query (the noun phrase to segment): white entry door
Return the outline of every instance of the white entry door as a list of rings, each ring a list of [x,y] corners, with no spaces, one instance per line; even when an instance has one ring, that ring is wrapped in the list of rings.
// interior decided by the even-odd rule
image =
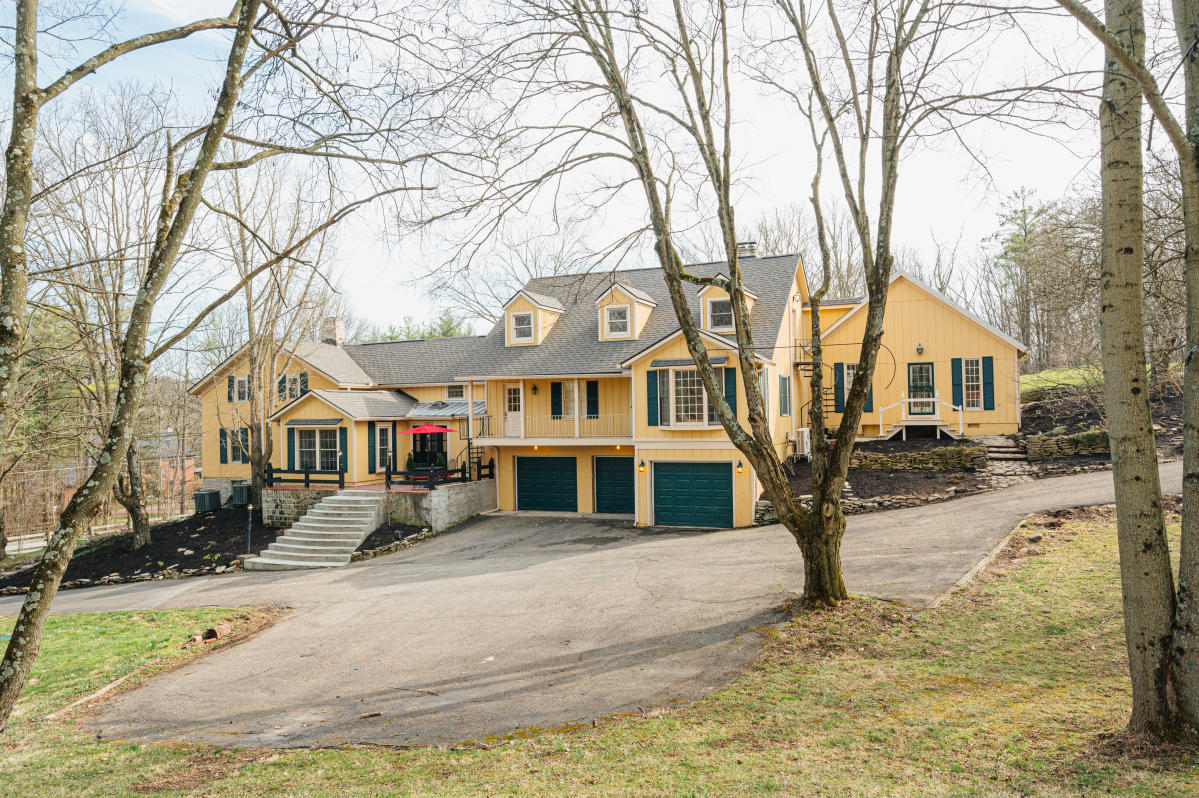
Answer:
[[[503,437],[523,437],[522,397],[521,384],[505,384],[504,389],[503,422]]]

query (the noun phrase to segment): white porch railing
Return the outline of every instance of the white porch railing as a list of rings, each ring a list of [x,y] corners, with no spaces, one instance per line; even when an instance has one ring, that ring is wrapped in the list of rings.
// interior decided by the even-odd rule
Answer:
[[[631,438],[631,420],[628,413],[620,414],[602,414],[594,416],[581,416],[525,415],[522,425],[512,422],[520,420],[489,415],[475,416],[475,438]]]
[[[880,436],[887,428],[884,415],[896,408],[900,408],[899,419],[894,423],[889,425],[893,427],[903,425],[910,421],[917,420],[941,425],[948,422],[948,418],[942,418],[942,407],[948,408],[950,418],[953,413],[957,413],[958,433],[964,435],[964,409],[940,398],[939,391],[935,391],[933,397],[907,397],[905,392],[901,392],[901,398],[896,402],[876,410]]]

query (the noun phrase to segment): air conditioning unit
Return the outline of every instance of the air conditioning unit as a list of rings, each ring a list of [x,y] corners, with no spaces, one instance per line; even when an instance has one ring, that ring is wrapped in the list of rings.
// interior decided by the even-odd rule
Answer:
[[[197,514],[209,512],[213,512],[219,509],[221,504],[220,493],[218,490],[201,490],[194,493],[195,513]]]
[[[251,486],[249,482],[235,482],[232,486],[231,506],[241,508],[245,507],[251,502]]]

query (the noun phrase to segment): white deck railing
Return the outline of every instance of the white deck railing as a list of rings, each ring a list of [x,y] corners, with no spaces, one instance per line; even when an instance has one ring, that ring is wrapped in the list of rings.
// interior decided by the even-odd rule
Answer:
[[[618,414],[601,414],[593,416],[554,415],[525,415],[522,423],[520,418],[505,418],[489,415],[475,417],[475,438],[631,438],[631,419],[628,413]]]
[[[935,391],[933,397],[907,397],[905,392],[901,392],[901,398],[896,402],[876,410],[880,436],[885,432],[884,414],[896,408],[900,408],[900,416],[897,423],[891,426],[903,425],[908,422],[917,420],[937,424],[947,423],[947,419],[942,419],[941,406],[948,408],[950,414],[957,413],[958,429],[959,434],[964,434],[964,409],[940,398],[939,391]],[[922,412],[926,407],[930,408],[930,412]],[[913,411],[913,405],[917,410]]]

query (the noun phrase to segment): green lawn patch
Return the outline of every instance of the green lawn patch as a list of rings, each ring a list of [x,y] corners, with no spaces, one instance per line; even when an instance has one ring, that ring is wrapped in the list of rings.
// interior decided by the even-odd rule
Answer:
[[[980,579],[932,611],[914,614],[861,597],[834,611],[797,609],[750,669],[728,687],[689,707],[663,709],[581,728],[539,731],[441,749],[372,749],[221,752],[206,748],[96,744],[68,721],[36,723],[30,719],[173,647],[200,618],[154,613],[80,617],[52,629],[55,657],[29,696],[26,716],[0,744],[0,770],[12,795],[202,794],[207,795],[732,795],[887,796],[1098,795],[1193,796],[1199,786],[1199,757],[1193,749],[1150,749],[1121,737],[1129,702],[1120,611],[1114,525],[1106,510],[1052,515],[1024,527]],[[91,647],[112,651],[112,656],[77,651]],[[1031,552],[1027,535],[1044,535]]]

